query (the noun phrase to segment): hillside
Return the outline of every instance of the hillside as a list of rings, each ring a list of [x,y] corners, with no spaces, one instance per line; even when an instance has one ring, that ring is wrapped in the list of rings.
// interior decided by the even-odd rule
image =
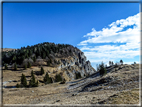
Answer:
[[[92,74],[92,73],[96,72],[94,68],[91,65],[90,61],[86,61],[86,57],[83,52],[82,52],[77,48],[67,44],[60,44],[48,43],[49,42],[45,43],[39,44],[33,46],[21,47],[21,49],[5,51],[3,51],[2,58],[3,67],[5,64],[7,65],[9,70],[14,70],[14,64],[18,65],[17,66],[17,69],[21,71],[21,70],[31,72],[29,69],[25,70],[24,69],[25,65],[26,66],[28,67],[28,63],[30,63],[32,69],[36,75],[40,78],[40,75],[38,76],[38,72],[39,72],[41,67],[43,67],[45,72],[43,76],[45,76],[46,72],[47,72],[54,82],[55,81],[55,77],[57,74],[61,76],[65,81],[68,81],[76,79],[78,75],[81,75],[81,77],[85,77]],[[42,78],[41,80],[39,79],[41,81],[44,79]]]
[[[91,105],[89,106],[93,106],[93,104],[132,104],[139,105],[139,88],[140,90],[139,83],[139,64],[135,64],[129,65],[125,64],[127,65],[120,65],[116,67],[115,66],[111,66],[107,67],[107,72],[108,72],[105,76],[101,77],[98,75],[97,77],[97,71],[96,73],[89,76],[90,77],[83,78],[76,80],[67,82],[64,84],[55,83],[51,84],[44,85],[39,87],[31,88],[4,88],[3,91],[3,103],[6,104],[53,104],[63,106],[61,105],[72,104],[70,105],[77,104],[87,104],[86,106]],[[10,76],[11,75],[9,79],[14,80],[13,76],[16,75],[16,72],[12,72],[15,74],[10,73]],[[9,71],[5,71],[3,75],[5,81]],[[11,87],[13,83],[14,85],[14,81],[9,81],[6,85]],[[17,72],[17,77],[20,73],[20,71]]]
[[[21,49],[3,51],[2,57],[3,63],[3,104],[57,104],[61,105],[66,104],[90,104],[88,105],[97,104],[139,104],[139,76],[141,76],[139,73],[139,66],[141,65],[135,63],[130,65],[126,64],[113,64],[102,68],[106,71],[104,75],[100,75],[100,69],[95,70],[91,65],[90,61],[87,61],[87,59],[83,52],[82,52],[77,48],[67,44],[56,44],[47,42],[47,43],[38,44],[33,46],[21,47]]]

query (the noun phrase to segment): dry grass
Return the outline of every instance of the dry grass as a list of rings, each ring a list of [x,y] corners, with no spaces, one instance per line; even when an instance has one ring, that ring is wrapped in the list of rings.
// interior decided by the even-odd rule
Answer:
[[[76,91],[72,91],[72,92],[66,89],[69,86],[66,84],[62,84],[56,83],[45,85],[42,83],[40,83],[40,87],[30,88],[4,88],[3,91],[3,103],[6,104],[96,104],[101,103],[108,104],[106,103],[113,104],[138,104],[139,102],[139,89],[135,86],[138,86],[138,82],[134,81],[138,79],[139,74],[139,70],[137,66],[134,68],[136,69],[126,70],[127,68],[122,69],[112,73],[110,73],[101,78],[94,79],[94,81],[97,81],[103,78],[108,78],[106,77],[114,78],[116,78],[115,79],[114,83],[118,84],[120,82],[125,82],[128,84],[123,84],[121,88],[117,87],[119,90],[108,89],[107,87],[115,85],[113,84],[109,84],[106,86],[99,86],[102,88],[96,88],[96,90],[94,91],[88,92],[84,92],[76,93]],[[32,68],[25,70],[21,70],[17,71],[7,70],[3,70],[3,81],[15,80],[19,81],[20,84],[20,80],[22,73],[30,77],[27,77],[27,80],[30,80],[31,70],[36,71],[40,71],[40,67],[32,67]],[[50,76],[54,76],[53,70],[56,70],[56,68],[48,67],[44,67],[45,72],[51,72]],[[7,86],[13,86],[17,84],[18,83],[16,82],[6,83]],[[43,80],[44,75],[40,75],[36,76],[36,79],[41,80]]]
[[[124,91],[117,94],[113,94],[115,95],[109,97],[106,101],[102,102],[105,104],[139,104],[139,89],[132,89],[134,90]]]

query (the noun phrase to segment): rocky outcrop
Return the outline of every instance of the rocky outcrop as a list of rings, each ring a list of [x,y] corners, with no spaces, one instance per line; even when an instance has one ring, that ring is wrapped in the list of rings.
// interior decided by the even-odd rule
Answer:
[[[75,74],[78,73],[80,73],[82,78],[83,77],[84,77],[92,74],[96,72],[96,70],[92,67],[90,61],[88,61],[90,60],[86,61],[86,57],[83,52],[79,51],[76,51],[74,55],[75,56],[70,57],[72,58],[61,59],[61,63],[58,67],[58,71],[60,69],[62,69],[65,76],[66,75],[69,79],[70,80],[74,80],[76,76]]]

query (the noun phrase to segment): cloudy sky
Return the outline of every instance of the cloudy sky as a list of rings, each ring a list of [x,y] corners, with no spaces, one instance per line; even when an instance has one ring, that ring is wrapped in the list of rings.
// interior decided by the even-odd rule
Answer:
[[[120,59],[126,60],[125,61],[125,63],[133,63],[133,61],[139,62],[140,48],[140,31],[139,33],[140,27],[140,15],[138,12],[138,14],[131,16],[130,16],[125,19],[116,20],[116,21],[111,23],[106,27],[105,27],[100,30],[95,30],[95,28],[92,28],[92,31],[83,36],[86,40],[80,42],[78,45],[82,51],[84,51],[85,54],[89,60],[93,63],[98,63],[102,61],[103,61],[108,64],[108,62],[109,60],[115,62],[120,61]]]
[[[92,66],[95,67],[99,63],[103,61],[104,63],[108,64],[108,61],[113,61],[114,63],[118,62],[122,59],[126,63],[130,64],[134,62],[139,62],[140,50],[140,31],[139,33],[140,26],[140,22],[139,3],[3,3],[3,48],[18,48],[29,45],[33,45],[44,42],[50,42],[59,43],[70,44],[77,47],[82,50],[87,57],[87,59],[91,61]]]

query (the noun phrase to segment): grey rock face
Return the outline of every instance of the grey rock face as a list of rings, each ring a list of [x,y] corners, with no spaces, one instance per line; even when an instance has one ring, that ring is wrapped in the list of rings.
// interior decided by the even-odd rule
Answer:
[[[65,70],[65,74],[72,80],[76,79],[75,78],[75,76],[72,72],[66,71]]]
[[[76,49],[75,54],[72,58],[74,59],[70,60],[66,59],[61,59],[61,63],[58,68],[58,69],[63,68],[64,68],[65,72],[66,75],[72,80],[76,79],[75,78],[75,73],[81,72],[80,73],[82,78],[83,77],[87,75],[93,74],[93,73],[97,71],[91,66],[91,65],[90,61],[86,61],[86,57],[83,52],[79,51],[78,52]]]

